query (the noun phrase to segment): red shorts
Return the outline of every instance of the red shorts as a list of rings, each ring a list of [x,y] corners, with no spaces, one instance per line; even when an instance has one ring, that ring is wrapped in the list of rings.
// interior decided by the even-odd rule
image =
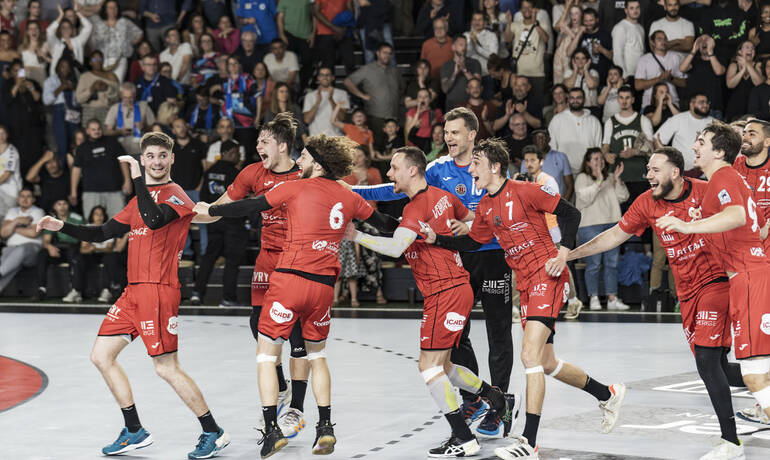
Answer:
[[[295,322],[299,320],[302,330],[303,339],[316,342],[325,340],[328,336],[330,325],[330,311],[333,300],[334,290],[332,286],[309,280],[291,273],[275,272],[271,276],[270,287],[265,294],[258,327],[259,333],[275,340],[279,338],[288,340]]]
[[[177,351],[178,346],[177,325],[178,310],[181,298],[180,288],[159,284],[141,283],[139,284],[129,284],[108,312],[99,329],[98,336],[105,336],[129,335],[132,340],[140,335],[150,356],[156,356]]]
[[[275,269],[281,252],[275,250],[261,249],[256,260],[253,272],[251,287],[251,302],[252,306],[262,306],[265,294],[269,287],[269,278]]]
[[[520,306],[522,328],[526,327],[527,316],[557,319],[561,309],[567,301],[570,292],[569,281],[569,271],[565,268],[557,279],[546,273],[543,267],[539,272],[523,282],[517,281],[517,289],[520,295]]]
[[[474,293],[468,282],[436,293],[424,298],[423,316],[420,329],[420,350],[443,350],[453,348],[459,343],[466,322],[469,318],[474,302]]]
[[[760,270],[737,273],[729,281],[730,289],[729,293],[730,299],[729,311],[733,326],[734,350],[737,359],[764,356],[770,356],[770,301],[770,271]]]
[[[684,335],[693,352],[695,345],[707,347],[723,347],[730,348],[732,343],[731,326],[729,315],[730,284],[726,282],[713,282],[704,286],[691,298],[680,302],[680,309]]]

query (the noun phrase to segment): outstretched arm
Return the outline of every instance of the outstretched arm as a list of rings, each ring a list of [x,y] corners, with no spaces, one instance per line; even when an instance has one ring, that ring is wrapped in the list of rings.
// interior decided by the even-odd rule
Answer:
[[[205,215],[227,217],[244,217],[253,215],[253,214],[271,209],[273,206],[269,204],[264,195],[261,195],[255,198],[235,201],[227,204],[215,205],[209,205],[205,203],[197,203],[194,209],[196,213]]]
[[[37,231],[47,230],[52,231],[59,231],[82,241],[93,242],[102,242],[112,238],[119,237],[130,231],[130,226],[112,219],[100,226],[82,225],[76,225],[64,222],[51,216],[45,216],[37,223]]]
[[[379,253],[395,258],[400,257],[403,253],[417,238],[417,233],[412,230],[404,228],[397,228],[392,237],[375,236],[361,232],[350,225],[346,231],[345,238],[353,241],[367,248]]]
[[[611,228],[603,232],[588,242],[570,251],[567,260],[574,260],[605,252],[618,246],[629,239],[632,235],[620,229],[619,225],[616,225]]]
[[[685,222],[673,216],[662,216],[656,220],[656,226],[668,232],[673,231],[685,234],[716,233],[722,233],[736,228],[745,225],[747,216],[743,207],[739,205],[732,205],[726,207],[721,211],[707,218],[690,222]],[[755,231],[760,230],[758,222]]]
[[[373,213],[365,222],[373,226],[379,231],[383,233],[393,233],[397,229],[399,225],[399,221],[390,215],[381,213],[376,210]]]

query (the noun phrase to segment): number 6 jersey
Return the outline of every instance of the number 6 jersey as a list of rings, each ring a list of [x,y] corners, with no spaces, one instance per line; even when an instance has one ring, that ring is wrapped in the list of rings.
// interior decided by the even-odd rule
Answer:
[[[340,269],[338,254],[339,246],[348,223],[353,219],[367,220],[375,211],[361,196],[350,191],[333,180],[318,177],[279,184],[264,195],[268,203],[274,208],[282,208],[287,219],[287,226],[282,250],[275,270],[286,270],[302,272],[318,275],[337,276]]]

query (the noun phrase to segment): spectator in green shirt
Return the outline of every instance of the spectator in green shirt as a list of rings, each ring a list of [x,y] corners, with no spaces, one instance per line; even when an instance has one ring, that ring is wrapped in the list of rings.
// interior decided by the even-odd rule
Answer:
[[[43,236],[43,250],[38,253],[37,269],[39,285],[37,295],[38,300],[44,300],[47,290],[47,273],[49,265],[57,265],[63,263],[68,263],[68,267],[71,289],[62,301],[66,303],[81,302],[84,282],[83,260],[79,250],[80,243],[77,239],[59,232],[44,231]],[[84,219],[79,214],[70,211],[70,207],[67,199],[63,197],[54,202],[52,214],[59,219],[72,224],[81,225],[85,224]]]

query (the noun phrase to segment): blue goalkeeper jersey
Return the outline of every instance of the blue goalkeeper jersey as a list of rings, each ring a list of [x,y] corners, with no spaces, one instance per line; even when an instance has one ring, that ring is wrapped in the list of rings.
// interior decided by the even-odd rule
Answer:
[[[435,160],[428,164],[425,175],[427,184],[445,190],[457,196],[468,209],[475,212],[478,204],[486,192],[484,189],[476,190],[472,176],[468,173],[469,165],[459,167],[450,156],[446,155]],[[394,192],[392,182],[373,186],[354,186],[353,190],[367,200],[378,201],[392,201],[408,197],[402,193],[398,194]],[[502,249],[494,238],[490,243],[484,244],[478,251]]]

